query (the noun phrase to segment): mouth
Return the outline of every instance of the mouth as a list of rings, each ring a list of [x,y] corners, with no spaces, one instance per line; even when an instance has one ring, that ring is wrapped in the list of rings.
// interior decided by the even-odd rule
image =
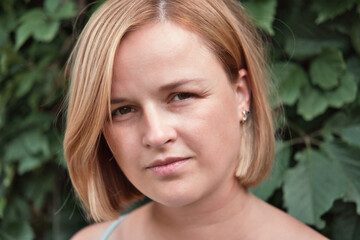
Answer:
[[[157,160],[151,163],[146,169],[150,170],[155,174],[161,176],[169,175],[174,173],[187,162],[190,158],[178,157],[171,157],[161,160]]]

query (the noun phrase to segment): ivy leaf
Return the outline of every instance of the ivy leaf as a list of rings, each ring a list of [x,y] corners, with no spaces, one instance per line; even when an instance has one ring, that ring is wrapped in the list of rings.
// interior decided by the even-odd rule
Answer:
[[[51,15],[52,14],[56,13],[56,11],[59,5],[61,0],[45,0],[44,3],[44,8],[47,14]]]
[[[344,115],[346,114],[339,112],[341,113],[339,113],[335,115],[327,121],[322,130],[323,131],[327,132],[331,132],[341,137],[342,140],[350,145],[356,146],[360,147],[360,121],[359,117],[357,118],[350,116]]]
[[[32,34],[35,28],[36,30],[39,24],[40,26],[41,22],[39,21],[30,21],[32,22],[28,22],[22,25],[16,30],[15,37],[16,41],[15,42],[15,48],[18,50],[26,41]]]
[[[59,20],[71,18],[75,16],[76,16],[76,7],[75,2],[68,2],[61,6],[62,7],[58,10],[60,11],[55,12],[53,16],[55,20],[56,19]]]
[[[355,78],[355,81],[359,82],[360,78],[360,57],[356,56],[352,57],[348,58],[346,64],[347,66],[347,71],[351,73]]]
[[[360,55],[360,21],[358,20],[352,24],[350,32],[350,36],[351,38],[352,44],[357,53]]]
[[[360,147],[360,125],[356,126],[355,126],[343,128],[341,132],[339,133],[344,141],[349,144],[352,145]]]
[[[288,146],[283,143],[279,143],[279,141],[276,145],[276,152],[274,165],[271,173],[269,177],[263,181],[257,186],[256,187],[251,189],[251,192],[261,199],[266,200],[272,195],[275,190],[279,188],[282,184],[284,179],[284,175],[286,171],[289,164],[291,150],[289,146]]]
[[[314,149],[306,149],[305,151],[299,152],[294,156],[299,163],[292,169],[288,170],[285,176],[284,189],[284,201],[285,205],[288,209],[289,214],[306,223],[315,225],[319,228],[323,228],[325,226],[325,222],[320,217],[331,208],[333,201],[344,195],[344,188],[345,180],[334,162],[319,151]]]
[[[30,10],[23,15],[20,19],[19,21],[21,24],[17,29],[15,35],[15,48],[18,49],[22,46],[25,42],[33,33],[38,27],[38,26],[42,24],[46,18],[46,17],[42,9],[36,8],[31,10]]]
[[[274,31],[272,27],[273,22],[275,17],[277,1],[275,0],[249,0],[244,3],[244,6],[248,14],[253,18],[254,22],[255,25],[261,28],[271,35],[274,35]]]
[[[320,55],[311,62],[310,67],[310,75],[312,82],[320,87],[325,90],[331,89],[335,87],[339,84],[338,78],[342,75],[346,67],[340,51],[328,48],[326,48]]]
[[[19,221],[15,221],[8,223],[5,224],[6,233],[14,239],[31,240],[35,238],[34,233],[30,225],[27,221],[21,220],[17,220]]]
[[[344,12],[351,9],[356,1],[356,0],[333,1],[322,0],[317,0],[312,2],[311,8],[317,12],[318,16],[315,23],[319,24],[326,21],[326,20],[331,19]]]
[[[37,21],[41,21],[45,19],[47,17],[41,8],[35,8],[25,12],[25,13],[19,20],[20,23],[24,23]]]
[[[285,43],[285,50],[288,55],[297,60],[304,60],[316,56],[321,53],[324,48],[331,48],[340,50],[344,52],[349,48],[348,38],[339,33],[314,25],[312,18],[307,16],[302,16],[302,19],[296,19],[296,21],[289,26],[293,30],[290,32],[286,32]]]
[[[316,89],[312,88],[308,85],[303,92],[302,97],[299,99],[297,109],[297,113],[303,117],[306,121],[309,121],[321,114],[325,112],[328,106],[327,101],[323,94]]]
[[[321,149],[326,152],[329,157],[334,160],[336,164],[336,168],[339,169],[339,173],[346,179],[346,183],[343,184],[343,188],[346,192],[345,198],[346,200],[355,202],[357,205],[357,213],[360,214],[360,162],[359,158],[360,154],[360,148],[353,147],[340,142],[334,143],[327,142],[321,145]],[[331,176],[335,178],[335,175]]]
[[[6,29],[1,28],[0,31],[0,48],[1,48],[7,43],[8,39],[8,33],[4,30]],[[1,25],[1,21],[0,23]]]
[[[39,76],[38,72],[34,71],[26,73],[20,77],[20,82],[18,85],[18,87],[15,93],[15,97],[18,98],[22,97],[27,93],[28,93],[36,81]]]
[[[333,107],[338,108],[342,107],[344,104],[353,102],[356,98],[357,90],[357,85],[352,74],[348,73],[344,73],[340,78],[340,83],[341,85],[339,87],[332,91],[328,91],[324,93],[325,98],[327,99],[328,105]]]
[[[9,143],[8,143],[5,151],[5,155],[4,160],[8,162],[19,162],[18,171],[21,175],[38,167],[42,164],[44,160],[50,156],[50,152],[48,143],[46,138],[38,131],[34,130],[25,133],[20,136]]]
[[[30,216],[30,207],[27,203],[23,198],[12,198],[11,201],[8,202],[7,207],[5,210],[5,214],[6,218],[5,219],[6,221],[4,222],[9,223],[19,221],[22,219],[28,219]]]
[[[301,88],[308,82],[307,76],[305,72],[302,67],[296,64],[292,63],[276,63],[273,68],[274,73],[279,82],[278,91],[280,97],[283,103],[291,106],[295,104],[299,97],[301,92]]]
[[[34,206],[38,212],[44,204],[46,200],[46,196],[53,191],[53,186],[55,185],[54,176],[46,172],[42,172],[44,173],[33,176],[32,181],[25,183],[25,191],[24,193],[27,199],[32,201],[34,202]]]
[[[20,20],[21,25],[19,27],[16,31],[16,49],[20,48],[30,36],[33,36],[36,40],[44,42],[49,42],[53,40],[60,26],[60,21],[52,20],[46,16],[42,9],[33,9],[26,13]]]
[[[44,21],[40,23],[35,31],[34,29],[33,35],[36,40],[44,42],[49,42],[53,40],[60,26],[60,22],[58,21],[52,21],[46,22]]]
[[[20,175],[22,175],[35,169],[39,168],[43,163],[42,159],[38,157],[29,156],[29,155],[21,159],[21,161],[19,161],[19,163],[17,171]]]

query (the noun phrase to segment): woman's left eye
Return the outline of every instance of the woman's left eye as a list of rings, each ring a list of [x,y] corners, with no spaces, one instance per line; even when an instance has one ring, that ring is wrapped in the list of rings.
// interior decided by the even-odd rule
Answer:
[[[195,94],[183,92],[179,93],[178,92],[175,96],[174,94],[173,100],[176,101],[184,100],[195,96]]]

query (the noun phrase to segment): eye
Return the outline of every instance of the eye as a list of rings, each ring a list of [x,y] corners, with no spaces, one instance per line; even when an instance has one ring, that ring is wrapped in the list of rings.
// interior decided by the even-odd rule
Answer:
[[[180,92],[182,93],[176,93],[178,94],[174,95],[173,100],[176,101],[184,100],[195,96],[194,94],[185,92]]]
[[[113,111],[112,115],[114,116],[119,115],[124,115],[135,111],[135,109],[133,107],[129,106],[122,106],[124,107],[120,107]]]

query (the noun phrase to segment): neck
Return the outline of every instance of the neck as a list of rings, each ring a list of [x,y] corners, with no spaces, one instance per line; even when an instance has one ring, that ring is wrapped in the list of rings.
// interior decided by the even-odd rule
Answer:
[[[190,238],[201,239],[205,239],[207,235],[211,237],[218,236],[223,232],[227,235],[231,230],[233,231],[235,225],[237,229],[242,226],[246,227],[247,223],[244,221],[248,218],[251,211],[251,207],[249,199],[253,197],[246,189],[234,181],[234,184],[230,185],[227,189],[223,189],[221,193],[216,193],[190,205],[179,207],[167,207],[157,203],[153,203],[150,213],[154,227],[159,229],[162,232],[167,232],[172,235],[175,234],[178,238],[180,234],[184,234],[185,240],[187,236],[193,236]]]

